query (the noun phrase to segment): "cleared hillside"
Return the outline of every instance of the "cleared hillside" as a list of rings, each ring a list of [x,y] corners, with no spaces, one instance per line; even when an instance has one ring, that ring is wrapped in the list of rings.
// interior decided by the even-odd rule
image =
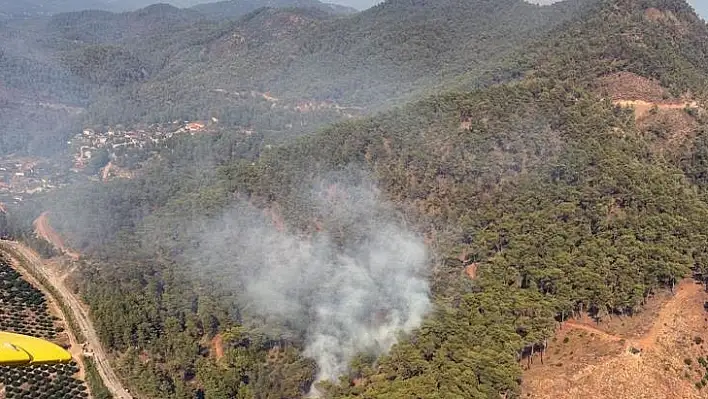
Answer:
[[[632,318],[617,318],[604,320],[599,324],[589,319],[565,323],[550,343],[542,364],[539,359],[524,372],[524,388],[531,398],[651,398],[655,397],[678,398],[706,398],[706,393],[703,389],[705,377],[705,354],[704,337],[706,326],[704,302],[708,297],[702,285],[688,278],[677,286],[676,292],[654,298],[648,303],[646,311]]]

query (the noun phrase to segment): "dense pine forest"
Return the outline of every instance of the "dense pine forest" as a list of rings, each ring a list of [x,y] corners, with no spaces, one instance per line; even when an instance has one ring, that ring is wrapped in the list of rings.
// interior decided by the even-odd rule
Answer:
[[[375,186],[393,209],[365,214],[373,221],[394,224],[424,238],[430,258],[425,269],[433,304],[418,327],[401,335],[387,354],[359,353],[339,380],[315,385],[326,398],[519,398],[524,361],[542,351],[562,320],[587,314],[597,319],[640,312],[649,298],[691,276],[708,283],[708,116],[701,108],[708,94],[708,27],[683,0],[626,0],[568,1],[546,8],[515,1],[389,1],[352,17],[337,17],[314,10],[258,10],[235,22],[187,21],[178,9],[162,9],[172,20],[146,41],[137,43],[120,31],[80,27],[96,15],[64,14],[49,23],[64,35],[55,41],[77,40],[61,69],[69,74],[75,101],[88,106],[78,123],[112,124],[134,115],[137,121],[160,121],[180,116],[208,117],[218,99],[194,94],[213,81],[264,92],[277,87],[282,98],[318,98],[367,105],[366,115],[340,122],[335,115],[318,115],[297,134],[244,135],[227,128],[215,135],[184,137],[174,141],[134,179],[70,187],[0,218],[5,234],[31,239],[31,220],[44,210],[73,247],[86,254],[72,282],[90,306],[96,327],[130,387],[149,398],[304,398],[319,375],[317,363],[305,353],[307,326],[264,316],[220,274],[196,271],[193,254],[205,254],[201,235],[235,206],[246,206],[281,230],[313,241],[326,234],[337,248],[348,248],[368,237],[360,222],[313,204],[305,186],[352,194],[356,187]],[[601,84],[621,75],[662,89],[659,100],[689,98],[699,104],[679,111],[690,121],[677,139],[670,124],[640,125],[632,110],[614,104],[620,86]],[[232,127],[253,123],[262,132],[301,116],[237,99],[216,116],[233,115]],[[306,21],[286,33],[255,28],[284,15]],[[221,45],[236,32],[243,32],[248,48],[225,51]],[[247,269],[238,253],[218,266]],[[4,83],[17,89],[35,81]],[[104,14],[108,27],[114,18],[132,18]],[[222,344],[224,353],[216,357],[214,345]],[[249,79],[228,82],[230,74]],[[160,106],[166,95],[175,103]],[[281,50],[294,45],[296,54]]]

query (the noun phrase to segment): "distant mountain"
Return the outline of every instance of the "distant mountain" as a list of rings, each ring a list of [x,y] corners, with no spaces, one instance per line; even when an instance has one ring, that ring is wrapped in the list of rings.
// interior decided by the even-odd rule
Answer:
[[[584,2],[568,1],[549,7],[540,7],[517,0],[503,0],[492,2],[481,0],[427,0],[423,1],[390,1],[360,13],[335,19],[300,9],[263,9],[254,11],[232,25],[224,26],[220,34],[214,33],[197,41],[195,34],[190,37],[194,44],[173,47],[175,51],[154,75],[150,85],[151,90],[169,91],[180,107],[201,98],[195,88],[208,88],[232,92],[244,89],[271,92],[276,96],[292,100],[303,99],[339,102],[348,105],[376,109],[384,103],[392,104],[413,93],[452,81],[475,85],[480,74],[498,75],[489,79],[507,79],[503,72],[494,73],[506,55],[574,15]],[[146,110],[163,107],[151,101],[140,108]],[[141,101],[150,97],[141,95]]]
[[[338,15],[342,15],[356,13],[356,9],[340,5],[325,3],[315,0],[229,0],[212,3],[205,3],[193,7],[193,9],[213,18],[226,19],[234,19],[245,15],[262,7],[277,8],[312,8]]]
[[[214,0],[99,0],[106,4],[111,11],[127,11],[140,9],[157,3],[164,3],[181,8],[187,8]]]
[[[145,37],[153,37],[177,31],[193,24],[202,17],[199,13],[186,9],[181,9],[165,3],[156,4],[134,11],[119,13],[97,10],[89,10],[55,15],[49,21],[47,27],[48,31],[57,34],[59,38],[86,44],[112,44],[116,45],[136,41]]]
[[[507,54],[574,15],[583,2],[570,0],[550,7],[538,7],[519,0],[484,1],[437,0],[411,2],[391,1],[345,18],[332,19],[331,14],[318,8],[257,9],[231,24],[222,25],[200,23],[187,29],[178,29],[168,38],[164,35],[141,36],[139,41],[124,43],[130,47],[140,46],[143,60],[162,54],[149,85],[150,91],[169,92],[179,106],[195,110],[190,104],[196,101],[206,106],[200,93],[204,87],[232,92],[246,89],[272,93],[279,97],[339,102],[373,109],[384,103],[395,103],[399,97],[453,80],[457,82],[475,81],[478,74],[492,71]],[[160,110],[162,102],[152,103],[159,98],[141,90],[132,99],[151,102],[140,106],[142,110]],[[233,7],[235,1],[211,4],[190,9],[196,11],[213,6]],[[310,0],[297,0],[301,6],[319,4]],[[455,79],[466,74],[465,80]],[[273,4],[287,4],[277,0]]]
[[[105,2],[98,0],[0,0],[0,16],[9,17],[44,15],[49,15],[63,12],[105,7]]]
[[[452,84],[468,88],[517,78],[523,69],[505,59],[517,50],[577,14],[585,1],[571,0],[544,8],[517,0],[454,0],[390,1],[360,13],[340,15],[329,6],[314,0],[270,0],[273,6],[299,5],[304,8],[259,8],[239,18],[234,17],[246,9],[236,7],[233,1],[186,9],[159,3],[127,14],[95,10],[60,14],[47,19],[11,21],[0,27],[0,80],[11,89],[32,97],[87,107],[85,123],[112,124],[216,117],[225,123],[292,135],[349,114],[336,106],[354,107],[364,113],[394,105],[437,87]],[[278,107],[263,98],[243,93],[266,93],[281,100]],[[227,15],[231,12],[235,19],[227,21],[206,16]],[[338,111],[311,113],[314,106]],[[232,11],[206,12],[210,7],[224,7]]]
[[[322,3],[316,0],[243,0],[223,1],[216,3],[208,4],[209,0],[0,0],[0,17],[8,18],[15,17],[26,17],[42,15],[52,15],[60,13],[87,10],[102,10],[118,12],[130,11],[161,3],[181,8],[195,7],[199,11],[211,16],[217,16],[227,18],[236,18],[261,7],[272,7],[276,8],[291,7],[307,7],[316,8],[336,14],[343,14],[357,12],[352,8],[338,5]]]

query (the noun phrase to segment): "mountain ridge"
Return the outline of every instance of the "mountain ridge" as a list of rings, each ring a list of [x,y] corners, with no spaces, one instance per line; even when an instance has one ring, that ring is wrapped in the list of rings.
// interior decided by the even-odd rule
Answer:
[[[579,1],[570,1],[556,6],[539,8],[514,0],[493,4],[478,0],[479,10],[465,2],[446,0],[442,3],[386,3],[361,13],[338,17],[315,9],[258,9],[234,21],[210,21],[193,10],[183,10],[167,6],[156,6],[129,13],[114,14],[98,11],[67,13],[36,21],[36,32],[9,23],[7,27],[5,80],[17,89],[37,90],[30,83],[62,77],[62,84],[70,83],[72,87],[61,91],[60,96],[81,102],[88,108],[83,123],[107,124],[215,118],[237,125],[251,124],[284,133],[289,125],[312,129],[320,118],[326,123],[342,116],[331,113],[306,117],[305,121],[293,110],[301,102],[333,102],[346,107],[364,107],[370,111],[402,102],[435,85],[443,85],[468,71],[492,70],[526,41],[568,18],[581,7]],[[267,92],[289,104],[272,123],[263,118],[270,104],[253,102],[220,93]],[[490,72],[468,74],[463,81],[482,85],[495,79]],[[25,64],[34,64],[32,80],[20,72]],[[429,32],[416,39],[414,35],[401,35],[405,31]],[[492,26],[487,21],[500,17],[506,22]],[[32,32],[27,38],[12,32]],[[164,100],[167,94],[174,105]],[[490,34],[477,35],[483,30]]]
[[[191,9],[195,10],[212,18],[221,19],[233,19],[238,18],[264,7],[269,8],[311,8],[330,13],[334,15],[346,15],[359,12],[356,9],[330,3],[324,3],[317,0],[252,0],[248,1],[232,0],[214,2],[202,4],[191,7]]]
[[[0,4],[0,17],[18,17],[49,16],[67,12],[73,12],[89,10],[100,10],[114,12],[122,12],[133,11],[159,4],[166,4],[185,9],[191,8],[199,10],[213,17],[226,18],[235,18],[261,7],[313,7],[336,14],[350,13],[357,12],[355,9],[335,4],[322,3],[317,0],[257,0],[241,1],[229,0],[220,2],[205,0],[100,0],[18,0],[14,1],[2,0]]]

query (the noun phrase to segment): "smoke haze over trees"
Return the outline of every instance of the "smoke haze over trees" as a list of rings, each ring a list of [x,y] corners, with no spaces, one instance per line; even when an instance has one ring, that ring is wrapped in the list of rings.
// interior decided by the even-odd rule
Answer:
[[[240,297],[244,319],[263,319],[272,327],[290,326],[293,336],[303,335],[306,343],[304,354],[316,360],[318,367],[318,380],[335,381],[347,372],[351,360],[361,352],[378,356],[387,351],[395,342],[399,333],[408,333],[420,325],[425,314],[430,310],[429,289],[425,273],[428,260],[422,239],[404,230],[393,206],[385,203],[371,188],[350,185],[345,181],[330,183],[323,181],[316,185],[323,191],[313,191],[309,196],[312,205],[321,216],[322,230],[309,237],[278,229],[273,220],[252,206],[238,204],[223,215],[208,223],[191,239],[193,249],[183,255],[183,262],[203,279],[216,282]],[[340,236],[345,230],[348,237]]]
[[[383,2],[384,1],[378,0],[333,0],[332,3],[346,6],[355,8],[359,10],[364,10],[374,6]]]

